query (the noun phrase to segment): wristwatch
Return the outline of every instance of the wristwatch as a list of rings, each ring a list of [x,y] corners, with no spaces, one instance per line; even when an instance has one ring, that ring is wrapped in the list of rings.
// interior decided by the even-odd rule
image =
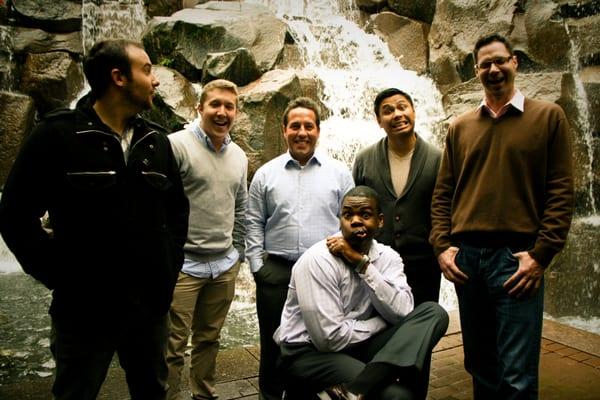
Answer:
[[[356,265],[355,267],[355,271],[360,274],[364,274],[368,263],[370,262],[370,258],[366,255],[363,255],[361,259]]]

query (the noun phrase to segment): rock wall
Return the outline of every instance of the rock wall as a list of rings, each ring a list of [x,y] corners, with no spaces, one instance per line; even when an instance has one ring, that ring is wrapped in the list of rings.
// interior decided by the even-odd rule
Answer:
[[[381,37],[404,67],[432,77],[443,96],[446,125],[455,116],[479,103],[482,95],[481,86],[475,78],[472,48],[477,37],[493,32],[500,32],[513,42],[519,61],[518,87],[527,95],[556,102],[564,108],[571,124],[576,168],[576,219],[567,247],[554,264],[547,280],[547,309],[553,313],[600,316],[597,306],[597,288],[585,279],[591,275],[595,286],[599,282],[592,252],[597,246],[598,227],[583,219],[600,205],[600,34],[600,7],[596,0],[418,0],[355,0],[358,9],[353,15],[367,30]],[[240,87],[240,115],[232,135],[249,155],[251,172],[286,148],[281,133],[281,113],[289,100],[300,95],[321,99],[321,83],[304,68],[301,54],[287,30],[286,20],[280,20],[266,7],[237,1],[173,0],[126,0],[121,5],[143,1],[146,12],[141,39],[150,55],[162,84],[158,89],[157,107],[148,115],[171,130],[176,130],[196,115],[197,84],[221,77],[235,81]],[[0,1],[0,91],[0,117],[6,122],[0,130],[0,187],[4,181],[20,144],[31,128],[34,118],[55,107],[66,106],[77,96],[83,83],[80,64],[84,51],[82,36],[82,2],[75,0],[57,0],[40,7],[37,0]],[[118,0],[93,0],[94,4],[113,3]]]

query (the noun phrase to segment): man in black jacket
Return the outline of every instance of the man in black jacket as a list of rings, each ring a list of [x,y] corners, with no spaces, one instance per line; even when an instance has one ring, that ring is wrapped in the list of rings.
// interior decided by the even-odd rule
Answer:
[[[177,275],[183,261],[183,245],[186,237],[189,207],[167,137],[159,127],[139,117],[138,112],[151,107],[155,89],[159,83],[153,74],[149,57],[139,44],[122,40],[98,42],[84,59],[84,70],[92,92],[80,100],[74,110],[58,110],[46,115],[33,131],[21,149],[5,185],[0,204],[0,232],[24,270],[54,292],[50,312],[52,320],[51,349],[56,361],[56,377],[52,390],[55,399],[96,399],[115,351],[125,372],[132,399],[165,399],[167,370],[164,354],[168,331],[166,317]],[[42,227],[40,219],[47,211],[52,230],[51,236]]]

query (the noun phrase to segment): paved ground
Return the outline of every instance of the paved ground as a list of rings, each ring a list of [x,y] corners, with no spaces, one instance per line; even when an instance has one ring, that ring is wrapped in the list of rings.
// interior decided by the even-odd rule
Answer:
[[[544,326],[540,372],[540,400],[600,400],[600,336],[565,326],[545,319]],[[462,342],[456,314],[452,312],[450,327],[447,334],[436,347],[433,354],[429,395],[428,400],[472,400],[470,376],[464,371]],[[254,347],[243,347],[222,351],[219,356],[217,369],[220,400],[241,399],[253,400],[258,399],[257,390],[258,348]],[[21,383],[0,386],[0,400],[50,400],[51,378],[27,379]],[[122,371],[116,368],[111,370],[99,398],[103,400],[124,400],[129,399]],[[186,395],[181,399],[190,399]]]

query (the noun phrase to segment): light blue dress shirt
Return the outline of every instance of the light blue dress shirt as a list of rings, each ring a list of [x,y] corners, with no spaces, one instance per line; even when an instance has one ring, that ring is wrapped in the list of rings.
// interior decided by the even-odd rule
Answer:
[[[309,247],[339,230],[339,213],[342,198],[354,185],[350,170],[343,163],[317,151],[303,167],[287,152],[270,161],[257,170],[250,186],[247,219],[246,256],[252,272],[256,272],[262,267],[264,252],[293,261],[297,260]]]

